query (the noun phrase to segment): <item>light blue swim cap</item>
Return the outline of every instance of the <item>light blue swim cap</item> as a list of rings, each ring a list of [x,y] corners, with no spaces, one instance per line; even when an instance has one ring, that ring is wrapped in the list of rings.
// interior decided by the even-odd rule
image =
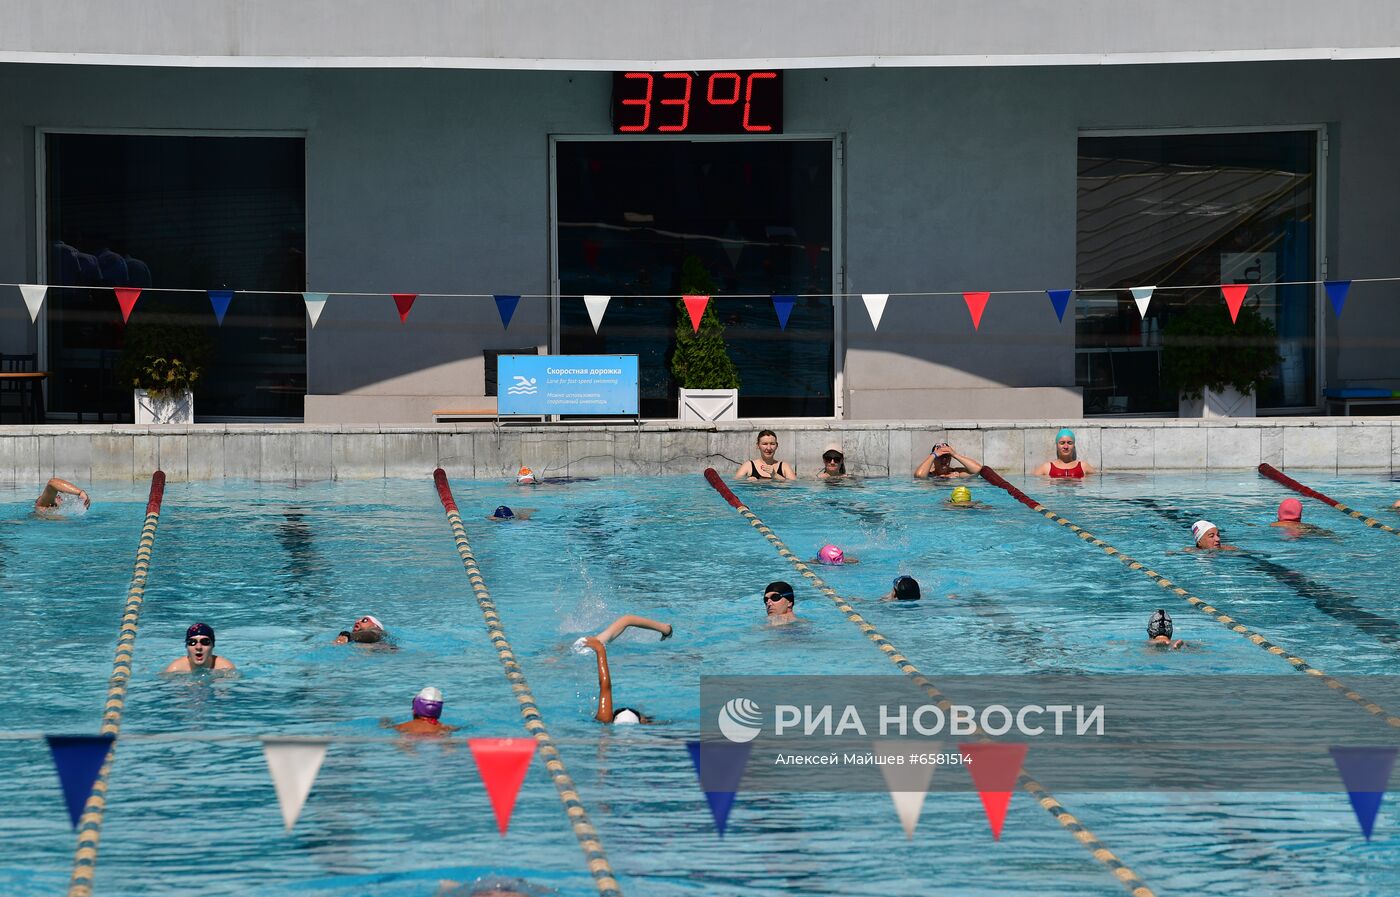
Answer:
[[[1055,440],[1057,442],[1062,438],[1067,436],[1072,440],[1077,441],[1074,432],[1068,428],[1061,428],[1056,435]]]

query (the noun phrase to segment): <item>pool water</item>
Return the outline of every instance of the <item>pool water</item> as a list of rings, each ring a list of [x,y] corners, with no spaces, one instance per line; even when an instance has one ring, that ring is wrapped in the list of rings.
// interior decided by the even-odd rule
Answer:
[[[444,720],[475,736],[523,736],[519,713],[485,629],[430,478],[295,486],[231,482],[168,486],[143,609],[122,733],[172,737],[121,742],[111,779],[96,876],[97,894],[435,895],[441,882],[516,875],[560,896],[596,893],[551,781],[536,761],[521,791],[507,838],[500,837],[468,750],[359,740],[333,744],[298,825],[286,835],[255,735],[380,736],[382,719],[407,720],[412,695],[429,683],[445,691]],[[930,793],[913,840],[905,840],[886,794],[739,794],[725,838],[718,838],[682,741],[698,734],[701,675],[816,674],[895,675],[895,668],[697,475],[524,488],[478,481],[452,483],[475,552],[516,654],[626,894],[644,897],[944,894],[1120,895],[1122,885],[1023,791],[1013,798],[1000,843],[992,840],[976,793]],[[922,670],[933,675],[1083,672],[1287,674],[1289,667],[979,479],[968,483],[985,510],[946,509],[948,486],[894,479],[835,484],[736,485],[737,494],[803,558],[831,541],[862,562],[821,573]],[[1079,483],[1016,480],[1035,498],[1337,677],[1400,672],[1395,539],[1307,500],[1304,517],[1331,533],[1297,540],[1267,526],[1286,491],[1252,473],[1176,476],[1111,475]],[[1400,890],[1400,811],[1394,798],[1383,803],[1372,843],[1363,841],[1344,794],[1070,794],[1057,797],[1158,894],[1390,895]],[[144,484],[97,484],[93,509],[77,520],[39,521],[29,513],[35,490],[0,492],[0,578],[11,625],[0,652],[6,733],[97,731],[145,504]],[[65,889],[75,843],[43,741],[0,739],[0,893],[29,897]],[[609,649],[617,702],[657,717],[657,726],[610,728],[591,721],[597,683],[592,658],[571,653],[570,643],[626,612],[673,623],[674,639],[628,632]],[[209,621],[240,676],[211,682],[160,676],[193,620]],[[1304,482],[1390,521],[1400,485],[1377,477],[1305,475]],[[803,626],[766,628],[760,594],[774,578],[795,583]],[[386,621],[397,651],[331,646],[335,634],[367,611]],[[1142,646],[1146,619],[1166,606],[1189,650],[1151,653]],[[1184,553],[1196,518],[1213,519],[1241,555]],[[912,606],[876,602],[899,572],[919,578],[925,599]],[[497,524],[483,519],[499,504],[538,509],[531,520]]]

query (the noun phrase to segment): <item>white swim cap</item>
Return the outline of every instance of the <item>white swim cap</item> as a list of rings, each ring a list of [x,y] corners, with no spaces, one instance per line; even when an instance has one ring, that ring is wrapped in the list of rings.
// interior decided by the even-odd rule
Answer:
[[[1212,529],[1218,529],[1218,527],[1210,521],[1202,519],[1195,522],[1191,528],[1192,535],[1195,542],[1199,542],[1202,536]]]
[[[640,724],[641,720],[640,716],[636,711],[629,708],[623,708],[614,715],[613,724],[618,725],[625,725]]]
[[[424,688],[415,696],[425,701],[443,703],[443,693],[436,687],[429,686]]]

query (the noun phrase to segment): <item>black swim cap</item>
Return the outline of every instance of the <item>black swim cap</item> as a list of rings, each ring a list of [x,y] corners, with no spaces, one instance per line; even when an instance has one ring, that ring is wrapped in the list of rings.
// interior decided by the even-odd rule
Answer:
[[[208,636],[212,643],[215,639],[215,633],[211,626],[202,622],[198,622],[188,627],[186,635],[186,640],[198,636]]]
[[[499,506],[493,513],[493,517],[500,519],[511,519],[515,516],[512,510],[507,506]]]
[[[793,587],[788,583],[784,581],[773,581],[764,590],[765,597],[769,593],[776,593],[781,597],[786,598],[795,604],[795,597]]]
[[[895,578],[893,582],[893,588],[896,598],[900,600],[916,600],[922,598],[919,583],[912,576],[902,575]]]
[[[1170,639],[1173,633],[1173,625],[1170,617],[1163,609],[1157,609],[1150,619],[1147,628],[1148,638],[1154,638],[1164,636]]]

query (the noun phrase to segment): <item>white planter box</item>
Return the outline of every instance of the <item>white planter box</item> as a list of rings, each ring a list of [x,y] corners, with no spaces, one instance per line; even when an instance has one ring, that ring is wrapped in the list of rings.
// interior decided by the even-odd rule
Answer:
[[[708,421],[737,420],[738,389],[689,389],[681,388],[679,400],[679,421]]]
[[[134,424],[193,424],[193,394],[189,391],[179,395],[154,399],[144,390],[136,389],[134,393]]]
[[[1202,399],[1189,399],[1184,396],[1179,396],[1179,418],[1236,418],[1256,416],[1256,393],[1245,395],[1230,387],[1221,392],[1216,392],[1208,388],[1203,390]]]

